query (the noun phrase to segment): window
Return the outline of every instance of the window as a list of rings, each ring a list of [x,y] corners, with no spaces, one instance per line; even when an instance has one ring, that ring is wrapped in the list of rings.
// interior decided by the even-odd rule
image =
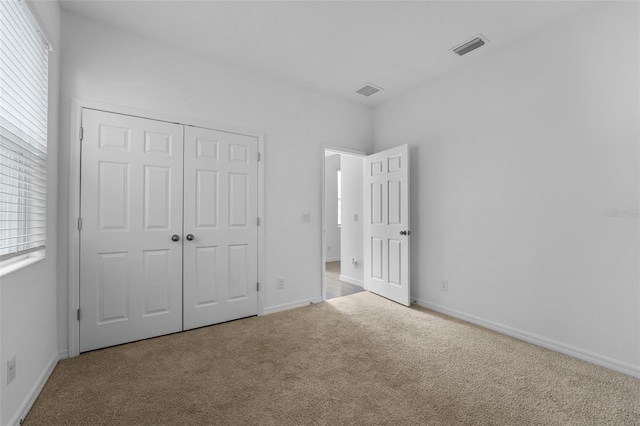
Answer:
[[[46,240],[47,141],[48,121],[48,57],[49,47],[32,13],[23,0],[1,0],[0,5],[0,214],[0,261],[44,249]]]
[[[337,196],[338,216],[337,223],[340,228],[341,224],[341,170],[337,170]]]

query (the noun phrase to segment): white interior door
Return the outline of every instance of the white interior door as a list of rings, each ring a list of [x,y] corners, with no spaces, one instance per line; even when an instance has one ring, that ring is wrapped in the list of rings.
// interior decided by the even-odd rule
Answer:
[[[193,127],[185,127],[184,230],[185,240],[184,245],[184,330],[257,314],[257,217],[258,181],[257,166],[258,144],[256,138],[247,136]]]
[[[365,251],[364,266],[365,289],[407,306],[410,306],[409,247],[409,168],[408,145],[403,145],[371,155],[366,158],[365,177]]]
[[[80,351],[86,351],[182,330],[182,240],[172,242],[172,235],[182,236],[183,126],[169,123],[86,109],[81,117],[84,134],[82,143],[81,200],[82,210],[80,286]]]

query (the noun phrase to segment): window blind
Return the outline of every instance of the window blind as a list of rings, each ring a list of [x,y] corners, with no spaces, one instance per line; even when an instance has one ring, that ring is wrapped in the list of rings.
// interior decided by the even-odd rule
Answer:
[[[46,220],[48,101],[48,46],[36,20],[24,0],[0,0],[0,222],[0,261],[19,255],[44,248],[46,240]]]

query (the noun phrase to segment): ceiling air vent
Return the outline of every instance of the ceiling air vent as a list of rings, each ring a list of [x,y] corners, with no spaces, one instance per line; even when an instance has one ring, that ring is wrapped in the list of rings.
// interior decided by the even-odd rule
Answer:
[[[356,93],[360,94],[367,97],[372,95],[382,90],[382,88],[381,88],[369,83],[365,83],[364,85],[357,89],[356,88]]]
[[[460,56],[462,56],[486,44],[489,40],[485,37],[480,34],[474,38],[459,45],[451,49],[455,53]]]

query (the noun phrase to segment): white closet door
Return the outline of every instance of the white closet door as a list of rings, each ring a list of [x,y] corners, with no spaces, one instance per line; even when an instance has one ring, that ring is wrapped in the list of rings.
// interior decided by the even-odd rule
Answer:
[[[366,158],[365,189],[365,289],[407,306],[410,306],[409,253],[409,167],[408,145],[402,145],[397,147],[371,155]]]
[[[85,109],[82,116],[84,135],[82,146],[81,196],[82,210],[80,287],[80,351],[86,351],[182,330],[182,239],[172,242],[172,235],[181,236],[182,227],[183,147],[183,126],[169,123]]]
[[[185,127],[185,137],[184,228],[184,330],[257,314],[257,148],[257,138],[194,127]]]

